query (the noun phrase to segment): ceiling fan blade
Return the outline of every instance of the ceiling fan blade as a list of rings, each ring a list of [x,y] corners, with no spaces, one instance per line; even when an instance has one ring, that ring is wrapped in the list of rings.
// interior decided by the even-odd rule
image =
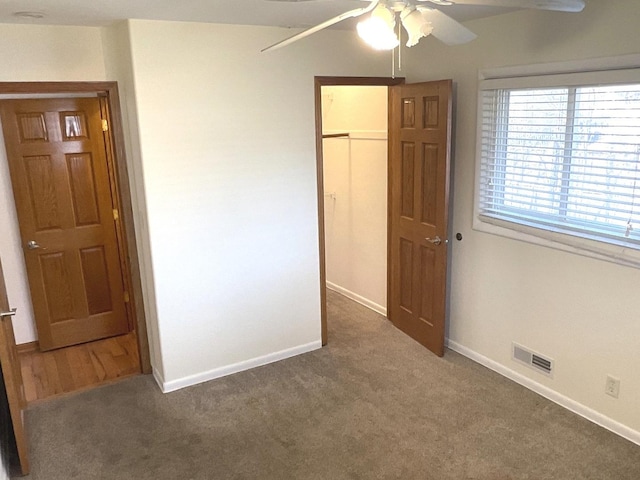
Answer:
[[[585,4],[584,0],[453,0],[449,1],[445,0],[420,0],[418,1],[429,2],[438,5],[451,5],[449,4],[464,5],[491,6],[496,7],[519,8],[535,9],[550,10],[568,12],[580,12],[585,8]]]
[[[418,7],[418,9],[426,20],[432,24],[433,28],[431,35],[448,45],[457,45],[469,42],[477,38],[477,35],[455,20],[438,10],[424,7]]]
[[[317,25],[281,41],[265,48],[260,51],[265,52],[281,48],[297,41],[349,18],[352,18],[360,16],[370,12],[376,7],[380,0],[372,0],[368,6],[346,12],[342,14]]]

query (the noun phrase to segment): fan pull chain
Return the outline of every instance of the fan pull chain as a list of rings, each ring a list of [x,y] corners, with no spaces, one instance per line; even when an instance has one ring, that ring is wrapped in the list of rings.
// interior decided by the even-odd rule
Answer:
[[[401,22],[397,22],[398,38],[399,42],[398,51],[398,69],[400,73],[402,70],[402,33]]]
[[[394,50],[391,50],[391,61],[392,59],[391,66],[391,75],[394,80],[395,78],[395,54]]]

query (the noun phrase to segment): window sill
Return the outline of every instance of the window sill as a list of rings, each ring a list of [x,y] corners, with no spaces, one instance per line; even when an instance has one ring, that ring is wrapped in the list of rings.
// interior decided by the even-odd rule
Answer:
[[[473,222],[473,230],[500,236],[511,239],[555,249],[587,257],[601,260],[633,268],[640,268],[640,250],[630,247],[620,246],[598,241],[581,238],[518,224],[502,220],[487,218],[480,219],[476,213]]]

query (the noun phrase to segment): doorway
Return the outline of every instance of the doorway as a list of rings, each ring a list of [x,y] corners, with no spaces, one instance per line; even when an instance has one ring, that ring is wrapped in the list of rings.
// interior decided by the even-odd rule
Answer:
[[[327,250],[336,247],[341,250],[336,261],[336,268],[340,263],[339,258],[349,257],[357,248],[342,240],[339,244],[327,245],[327,216],[331,221],[343,223],[343,227],[351,228],[350,219],[351,205],[343,207],[348,185],[344,181],[344,168],[350,168],[351,142],[360,142],[356,149],[363,147],[367,144],[376,151],[373,156],[378,157],[380,145],[386,142],[387,121],[379,122],[374,127],[362,114],[353,119],[347,112],[353,112],[353,105],[341,98],[341,103],[345,110],[337,115],[342,121],[333,122],[334,118],[327,118],[332,93],[334,102],[340,92],[348,92],[348,88],[353,87],[359,92],[376,98],[380,91],[357,90],[360,87],[374,87],[386,90],[387,102],[388,107],[388,86],[404,84],[404,78],[367,77],[315,77],[316,135],[320,261],[320,277],[322,344],[326,345],[328,341],[327,316],[327,284],[329,280],[329,287],[383,314],[386,313],[387,278],[381,286],[379,277],[377,282],[369,282],[362,290],[352,286],[369,269],[359,269],[359,273],[349,279],[345,278],[347,269],[333,268],[331,279],[327,277]],[[368,224],[377,226],[375,246],[363,255],[360,261],[380,250],[382,244],[384,252],[382,265],[378,257],[376,271],[386,271],[387,247],[387,239],[379,237],[384,234],[377,213],[373,212],[366,223],[358,225],[358,238],[366,234],[365,230]],[[367,186],[367,182],[373,182],[379,192],[380,179],[364,178],[359,173],[366,175],[366,166],[361,164],[363,159],[359,159],[355,175],[359,178],[355,187],[360,191]],[[334,183],[325,188],[325,148],[334,154],[333,165],[326,165],[327,172]],[[339,199],[337,189],[342,183],[342,192]],[[381,202],[386,209],[386,198]],[[383,224],[388,216],[385,210]],[[339,128],[349,125],[356,128]],[[388,161],[385,154],[384,159],[385,166]],[[386,174],[382,181],[386,183]],[[362,127],[368,123],[370,127]]]
[[[395,326],[439,356],[444,355],[448,292],[449,233],[450,180],[453,103],[453,83],[451,79],[404,85],[404,79],[316,78],[316,135],[317,149],[322,340],[324,346],[328,341],[326,297],[327,281],[327,238],[326,217],[328,217],[326,207],[327,198],[338,200],[335,193],[325,189],[325,174],[324,141],[350,137],[350,132],[325,132],[323,126],[324,116],[323,87],[351,85],[386,85],[388,90],[387,221],[386,275],[387,283],[386,314]],[[360,244],[368,247],[380,241],[367,239],[366,232],[359,232],[355,225],[369,215],[361,212],[358,219],[347,218],[348,228],[360,236]],[[337,263],[350,275],[355,272],[348,268],[347,255]],[[358,118],[353,113],[360,108],[357,103],[346,109],[347,117]],[[357,295],[352,295],[353,299],[368,306],[373,302],[365,302]],[[347,150],[348,169],[352,166],[351,151]]]
[[[325,210],[325,260],[328,288],[370,308],[386,317],[387,293],[387,227],[388,111],[388,86],[323,86],[322,91],[324,192]]]
[[[45,98],[96,97],[100,100],[104,131],[108,133],[105,148],[109,163],[112,194],[114,201],[114,217],[118,222],[118,246],[122,262],[123,280],[125,286],[127,314],[134,334],[123,341],[129,342],[134,341],[136,345],[130,345],[130,350],[135,350],[142,373],[150,373],[151,369],[145,314],[143,309],[141,279],[137,253],[128,173],[126,161],[120,106],[117,86],[116,82],[71,82],[49,83],[25,83],[3,82],[0,86],[0,98]],[[34,342],[28,342],[28,335],[35,336],[31,326],[19,325],[17,329],[22,332],[18,340],[22,345],[18,348],[27,352],[35,347]],[[23,291],[23,296],[29,298],[24,269],[10,272],[11,281],[16,283],[15,289]],[[17,247],[5,248],[5,256],[22,255],[20,242]],[[9,230],[17,231],[17,220],[14,214],[13,218],[2,218],[4,228],[7,222],[11,223]],[[112,345],[108,347],[112,350],[123,348],[124,342],[118,346]],[[23,306],[19,310],[28,310],[32,305]],[[2,169],[7,170],[4,164]]]

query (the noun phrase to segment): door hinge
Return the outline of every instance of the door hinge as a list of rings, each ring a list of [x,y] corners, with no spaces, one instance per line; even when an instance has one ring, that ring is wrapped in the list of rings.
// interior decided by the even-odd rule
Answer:
[[[124,302],[129,304],[130,300],[129,292],[125,291],[124,294]]]
[[[108,121],[106,119],[102,119],[102,130],[105,132],[109,130],[109,128]]]
[[[119,213],[117,209],[113,209],[113,217],[116,222],[119,218]]]

